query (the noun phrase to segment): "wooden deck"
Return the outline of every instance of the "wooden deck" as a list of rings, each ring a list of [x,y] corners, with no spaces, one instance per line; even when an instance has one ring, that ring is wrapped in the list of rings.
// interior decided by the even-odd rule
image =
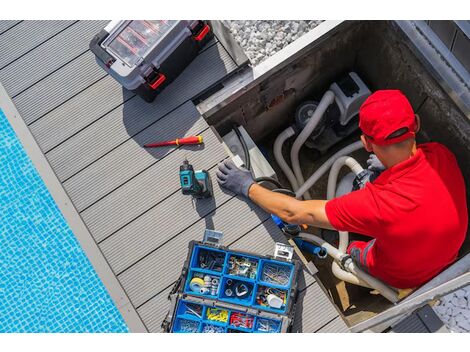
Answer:
[[[215,38],[186,69],[151,105],[124,89],[96,64],[88,46],[90,40],[108,21],[0,21],[0,82],[5,88],[90,233],[131,303],[138,315],[149,332],[159,332],[161,322],[168,309],[167,294],[178,277],[187,254],[187,245],[190,240],[201,239],[205,227],[224,232],[224,245],[271,255],[275,241],[285,240],[266,213],[256,206],[223,192],[214,181],[214,197],[193,204],[191,198],[181,194],[177,169],[185,157],[197,168],[207,169],[213,176],[217,163],[227,157],[216,134],[199,114],[192,100],[239,68],[240,61]],[[347,327],[315,278],[304,272],[300,280],[300,294],[294,332],[346,332]],[[144,143],[201,133],[205,141],[204,147],[172,148],[146,150],[141,147]]]

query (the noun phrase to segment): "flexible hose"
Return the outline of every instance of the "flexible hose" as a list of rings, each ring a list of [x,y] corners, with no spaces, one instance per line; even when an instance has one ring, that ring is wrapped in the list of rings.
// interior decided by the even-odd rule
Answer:
[[[344,165],[348,166],[357,176],[360,173],[364,170],[360,164],[356,160],[348,156],[344,156],[337,159],[333,164],[330,171],[328,180],[327,191],[327,200],[332,199],[335,197],[337,181],[339,172]],[[347,249],[349,241],[349,236],[348,232],[344,231],[339,231],[339,245],[338,247],[341,252],[345,253]]]
[[[272,184],[277,187],[277,188],[282,189],[284,188],[282,184],[277,180],[271,177],[263,176],[264,177],[259,177],[254,179],[255,182],[258,183],[263,182],[267,182]]]
[[[238,127],[235,127],[233,130],[237,136],[242,146],[243,152],[244,150],[245,160],[245,165],[246,169],[251,170],[251,160],[248,148],[246,144],[246,142],[241,134]]]
[[[299,185],[295,176],[293,172],[285,160],[282,153],[282,148],[285,141],[291,137],[295,135],[295,129],[291,126],[281,132],[276,138],[273,149],[275,159],[279,166],[286,176],[288,180],[291,185],[292,189],[297,190]]]
[[[314,112],[312,116],[308,121],[306,125],[298,136],[295,140],[290,153],[292,168],[298,185],[300,185],[304,184],[304,180],[302,172],[300,167],[299,154],[300,150],[302,146],[312,133],[315,128],[323,116],[328,107],[334,102],[335,96],[332,91],[327,91],[323,96],[320,102]],[[306,191],[302,193],[304,199],[312,199],[307,189]],[[296,187],[293,187],[296,192],[298,190],[298,186]]]
[[[274,192],[284,194],[289,196],[294,197],[296,196],[295,192],[294,192],[288,189],[280,188],[278,189],[273,189],[272,192]]]
[[[337,152],[318,168],[296,192],[296,196],[298,199],[301,198],[304,193],[309,189],[325,174],[335,161],[337,159],[342,156],[345,156],[364,147],[361,141],[356,142],[351,144],[345,147]]]

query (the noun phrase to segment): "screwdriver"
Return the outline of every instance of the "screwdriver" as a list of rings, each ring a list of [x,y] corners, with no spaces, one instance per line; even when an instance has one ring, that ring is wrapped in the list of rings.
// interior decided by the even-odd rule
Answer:
[[[183,138],[178,138],[173,140],[153,143],[144,145],[145,148],[150,148],[168,146],[192,145],[201,144],[203,143],[203,138],[200,134],[195,136],[191,136]]]

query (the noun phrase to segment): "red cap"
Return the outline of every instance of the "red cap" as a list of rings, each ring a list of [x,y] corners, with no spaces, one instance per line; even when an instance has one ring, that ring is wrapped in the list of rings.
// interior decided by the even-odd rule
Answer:
[[[400,142],[415,136],[416,124],[415,114],[411,105],[408,100],[402,92],[398,90],[378,90],[369,96],[360,108],[359,115],[359,126],[365,136],[371,137],[372,143],[379,145],[388,145]],[[387,138],[393,133],[402,128],[407,128],[407,132],[397,137]]]

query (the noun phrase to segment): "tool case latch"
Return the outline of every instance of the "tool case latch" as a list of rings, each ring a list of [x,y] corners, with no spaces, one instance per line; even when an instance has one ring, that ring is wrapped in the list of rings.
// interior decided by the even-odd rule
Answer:
[[[204,235],[203,239],[203,243],[207,245],[211,245],[216,247],[220,247],[222,243],[223,232],[207,229],[206,229]]]
[[[292,246],[277,242],[276,244],[275,242],[274,258],[277,259],[283,259],[289,261],[291,261],[293,257],[294,249]]]

